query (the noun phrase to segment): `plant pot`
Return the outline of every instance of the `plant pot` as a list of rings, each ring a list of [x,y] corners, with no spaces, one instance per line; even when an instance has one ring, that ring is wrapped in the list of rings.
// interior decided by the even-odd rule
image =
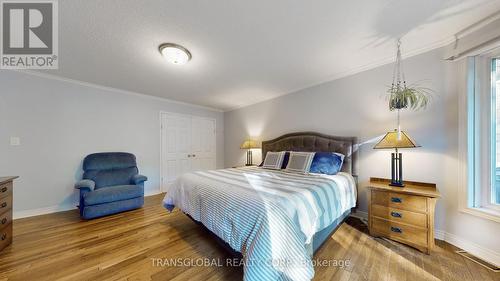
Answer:
[[[406,100],[402,97],[396,97],[394,98],[389,100],[389,105],[392,110],[398,109],[402,109],[407,108],[408,104]]]

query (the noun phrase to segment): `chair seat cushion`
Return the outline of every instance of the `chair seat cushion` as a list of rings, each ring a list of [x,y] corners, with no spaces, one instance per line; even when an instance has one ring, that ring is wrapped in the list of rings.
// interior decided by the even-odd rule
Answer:
[[[117,186],[103,187],[90,192],[85,193],[83,197],[84,205],[93,205],[125,200],[133,198],[142,197],[144,193],[143,187],[139,185],[119,185]]]

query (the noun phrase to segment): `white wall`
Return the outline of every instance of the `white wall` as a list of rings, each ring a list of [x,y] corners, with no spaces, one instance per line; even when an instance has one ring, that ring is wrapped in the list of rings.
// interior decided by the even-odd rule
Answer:
[[[396,122],[396,114],[389,111],[384,97],[387,85],[391,84],[393,65],[388,65],[309,88],[284,96],[261,103],[225,113],[225,167],[245,163],[245,152],[239,149],[240,143],[248,136],[261,140],[268,140],[289,132],[304,131],[315,131],[327,134],[345,136],[358,136],[360,143],[358,170],[359,178],[359,206],[361,211],[367,212],[367,197],[366,186],[370,177],[390,177],[390,151],[373,150],[377,137],[381,137],[386,131],[394,129]],[[422,85],[432,88],[435,92],[434,97],[427,109],[419,112],[403,111],[401,120],[402,126],[422,147],[417,149],[403,151],[404,179],[436,183],[442,195],[437,205],[436,224],[438,236],[477,253],[482,250],[483,257],[489,256],[490,260],[495,259],[500,264],[500,224],[459,212],[457,207],[458,147],[458,122],[457,67],[454,63],[443,61],[443,50],[437,50],[404,60],[404,67],[409,83],[419,81]],[[261,157],[255,157],[254,162],[259,162]]]
[[[167,111],[215,118],[217,123],[217,167],[224,167],[223,113],[199,107],[182,104],[148,96],[121,92],[116,90],[62,80],[46,78],[24,73],[4,70],[0,72],[0,175],[16,175],[21,177],[15,182],[14,195],[14,216],[18,217],[33,214],[75,208],[77,200],[77,192],[73,187],[74,183],[81,178],[83,157],[89,153],[111,151],[127,151],[136,155],[140,172],[149,178],[145,185],[145,194],[153,194],[159,192],[160,184],[160,126],[159,111]],[[10,146],[10,136],[21,137],[21,146]]]

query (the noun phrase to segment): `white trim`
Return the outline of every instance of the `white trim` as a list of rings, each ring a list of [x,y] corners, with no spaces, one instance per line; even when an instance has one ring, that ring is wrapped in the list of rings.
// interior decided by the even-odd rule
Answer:
[[[361,220],[367,221],[368,219],[368,213],[363,211],[357,210],[349,215],[352,217],[353,217],[357,218]]]
[[[286,95],[296,93],[303,90],[336,80],[354,75],[359,73],[377,68],[389,64],[394,63],[394,56],[387,57],[382,59],[375,62],[370,63],[331,75],[330,75],[325,78],[311,84],[308,84],[299,88],[296,88],[285,93],[276,96],[263,99],[253,103],[238,106],[229,108],[224,110],[224,112],[228,112],[243,108],[275,99],[279,98]],[[451,37],[444,40],[435,42],[433,43],[418,49],[407,51],[403,57],[403,59],[407,59],[427,52],[447,46],[455,42],[455,37]]]
[[[459,210],[460,212],[472,215],[478,217],[490,220],[497,222],[500,222],[500,212],[486,208],[478,208],[464,207],[462,201],[462,205]]]
[[[96,84],[88,82],[40,72],[27,70],[12,70],[24,73],[45,78],[57,80],[105,90],[132,95],[146,97],[178,104],[195,107],[217,112],[228,112],[260,103],[278,98],[286,95],[295,93],[302,90],[356,74],[392,63],[393,63],[394,59],[391,55],[380,60],[328,76],[325,78],[313,83],[287,91],[281,94],[254,102],[224,109],[214,108],[170,99],[151,95],[144,94]],[[448,46],[454,42],[455,42],[455,37],[449,37],[449,38],[431,43],[424,47],[413,50],[407,51],[402,59],[405,59],[431,51],[443,47]]]
[[[412,50],[406,50],[403,59],[405,59],[425,53],[440,48],[447,47],[447,55],[444,57],[448,59],[456,52],[455,46],[453,46],[457,39],[464,39],[468,36],[479,30],[483,33],[493,30],[493,34],[497,34],[494,24],[495,21],[500,20],[500,12],[496,12],[491,15],[463,29],[452,36],[442,40],[434,42],[420,48]],[[279,98],[279,97],[298,92],[302,90],[356,74],[383,66],[394,62],[394,57],[390,56],[374,62],[331,75],[320,81],[292,90],[280,95],[268,98],[252,103],[238,106],[223,110],[224,112],[228,112],[260,103]],[[472,38],[473,42],[477,43],[478,38]],[[493,25],[493,29],[492,27],[488,25]]]
[[[435,239],[443,240],[476,256],[484,260],[497,266],[500,266],[500,253],[493,250],[489,249],[457,236],[457,235],[453,234],[440,230],[435,230]]]
[[[163,193],[165,193],[160,190],[161,189],[155,189],[157,190],[150,191],[143,196],[147,197],[157,195]]]
[[[492,49],[499,42],[500,38],[498,30],[500,26],[500,12],[495,12],[495,13],[459,32],[455,36],[455,42],[446,48],[445,53],[445,59],[457,61],[465,58],[468,56],[478,55]]]
[[[463,29],[455,34],[456,38],[460,39],[481,29],[485,27],[489,24],[499,19],[500,19],[500,12],[497,11],[492,14],[469,26]]]
[[[35,216],[48,214],[66,211],[72,210],[76,210],[78,208],[75,206],[79,204],[75,202],[74,204],[68,205],[58,205],[28,210],[16,211],[13,212],[13,219],[17,219]]]
[[[463,213],[490,220],[500,223],[500,212],[490,208],[486,208],[484,198],[489,198],[492,181],[489,168],[491,166],[490,155],[490,130],[489,126],[482,128],[484,120],[490,120],[490,117],[484,115],[489,115],[491,105],[486,103],[490,100],[491,90],[490,86],[484,86],[491,84],[489,72],[491,59],[489,55],[482,56],[470,57],[466,60],[456,62],[459,67],[459,79],[463,79],[458,90],[459,94],[459,103],[458,138],[459,142],[458,153],[459,160],[458,197],[458,210]],[[479,126],[481,134],[478,139],[473,140],[469,138],[469,102],[473,102],[474,110],[483,114],[479,116],[475,113],[473,126]],[[469,180],[469,145],[468,141],[474,141],[474,166],[475,176]],[[471,185],[484,187],[484,188],[472,190]],[[474,93],[474,98],[469,96],[472,90]],[[470,207],[472,206],[482,206],[480,207]],[[473,135],[478,138],[477,134]],[[480,173],[475,171],[483,171]]]
[[[13,71],[20,72],[26,74],[43,78],[55,80],[70,83],[88,87],[95,88],[101,90],[141,97],[161,101],[202,109],[211,111],[220,112],[225,112],[221,109],[215,108],[184,102],[161,97],[141,93],[105,86],[101,85],[83,81],[59,76],[51,74],[45,73],[29,70],[10,70]]]
[[[386,58],[354,68],[331,75],[319,81],[286,92],[277,96],[266,98],[256,102],[225,109],[214,108],[190,103],[173,100],[166,98],[139,93],[100,85],[50,74],[27,70],[13,70],[24,73],[41,77],[63,81],[77,84],[121,93],[144,96],[160,100],[204,109],[219,112],[227,112],[250,106],[274,99],[331,81],[346,77],[382,66],[393,63],[394,59],[392,55]],[[475,23],[457,33],[453,36],[429,44],[420,48],[406,51],[403,59],[405,59],[434,50],[440,48],[447,46],[455,42],[457,38],[463,38],[472,33],[487,26],[500,18],[500,13],[495,13]]]
[[[77,210],[78,208],[77,209],[78,202],[74,202],[68,205],[56,205],[52,206],[33,209],[17,211],[14,211],[13,215],[13,219],[18,219],[36,216],[55,213],[72,210]],[[145,194],[145,198],[146,197],[157,195],[163,193],[159,190],[154,190]]]
[[[468,152],[468,112],[467,107],[468,93],[467,93],[469,85],[468,78],[467,80],[469,69],[468,64],[470,63],[470,59],[464,61],[454,62],[458,64],[459,82],[461,86],[458,87],[458,101],[459,105],[458,116],[458,154],[459,168],[457,189],[458,199],[458,207],[459,211],[465,210],[468,204],[467,203],[469,191],[468,186],[468,170],[467,166]],[[460,82],[460,76],[462,76],[464,80]]]
[[[105,86],[83,81],[41,72],[28,70],[12,70],[24,73],[45,78],[67,82],[109,91],[150,98],[188,106],[197,107],[203,109],[219,112],[227,112],[242,108],[277,98],[328,82],[353,75],[359,73],[392,63],[394,60],[393,56],[389,56],[380,60],[328,76],[316,82],[291,90],[285,92],[277,96],[267,98],[247,104],[225,109],[214,108],[170,99],[121,89]],[[451,37],[444,40],[437,41],[420,48],[405,52],[403,59],[409,58],[421,54],[449,45],[455,41],[455,37]]]
[[[242,108],[263,102],[300,91],[311,87],[342,78],[346,77],[392,63],[393,63],[394,57],[390,56],[377,61],[331,75],[319,81],[286,92],[277,96],[267,98],[251,103],[239,106],[223,109],[216,108],[190,103],[170,99],[146,94],[111,87],[64,77],[52,74],[29,70],[10,70],[48,79],[56,80],[94,88],[113,92],[149,98],[182,105],[218,112],[227,112]],[[454,37],[452,37],[444,40],[435,42],[421,48],[406,52],[404,59],[428,52],[429,51],[449,45],[455,41]]]

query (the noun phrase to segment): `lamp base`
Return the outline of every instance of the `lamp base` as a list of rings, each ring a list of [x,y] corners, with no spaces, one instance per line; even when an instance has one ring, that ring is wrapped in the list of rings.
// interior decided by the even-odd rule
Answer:
[[[247,161],[245,165],[246,166],[252,166],[253,164],[252,153],[251,149],[248,149],[247,152]]]
[[[396,153],[392,153],[391,156],[391,181],[389,185],[391,186],[400,187],[404,187],[402,171],[402,154],[397,152],[396,148]]]
[[[404,183],[392,182],[388,185],[398,187],[403,187],[405,186]]]

